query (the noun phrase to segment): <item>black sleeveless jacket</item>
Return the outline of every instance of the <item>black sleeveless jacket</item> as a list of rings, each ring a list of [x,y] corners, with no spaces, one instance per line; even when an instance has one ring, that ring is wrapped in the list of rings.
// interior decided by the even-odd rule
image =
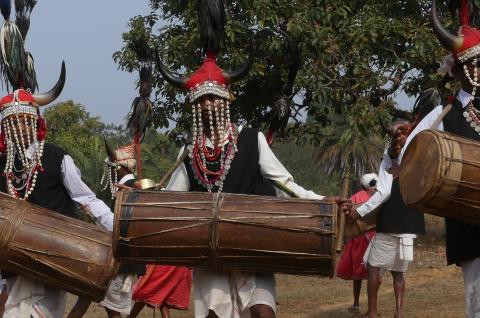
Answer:
[[[237,140],[237,146],[238,150],[231,164],[231,167],[224,182],[223,189],[223,193],[250,194],[270,196],[275,196],[275,192],[270,182],[262,177],[260,173],[258,143],[258,129],[252,128],[243,128],[240,133]],[[190,183],[190,191],[203,192],[207,191],[203,186],[198,184],[194,177],[192,168],[189,157],[184,161]],[[220,167],[209,166],[209,169],[216,171]],[[213,192],[219,189],[215,187]]]
[[[61,170],[63,159],[66,153],[59,147],[46,143],[44,146],[44,151],[41,159],[44,171],[38,173],[36,185],[33,191],[29,197],[28,202],[48,209],[70,217],[74,217],[74,204],[63,184]],[[6,177],[3,174],[7,158],[3,155],[0,159],[0,171],[3,173],[0,176],[0,191],[8,194]],[[16,165],[20,168],[21,164],[17,158]],[[21,192],[22,197],[25,192]]]
[[[446,230],[446,241],[447,263],[450,264],[456,263],[457,265],[462,262],[471,260],[480,257],[480,226],[471,224],[458,220],[449,218],[445,218]],[[460,102],[457,98],[452,106],[452,108],[443,119],[444,131],[478,141],[480,141],[480,135],[467,123],[463,114],[464,110]]]
[[[410,234],[425,234],[425,229],[424,214],[407,207],[401,197],[398,178],[394,178],[392,185],[391,194],[388,200],[381,207],[377,215],[377,232],[381,233]]]

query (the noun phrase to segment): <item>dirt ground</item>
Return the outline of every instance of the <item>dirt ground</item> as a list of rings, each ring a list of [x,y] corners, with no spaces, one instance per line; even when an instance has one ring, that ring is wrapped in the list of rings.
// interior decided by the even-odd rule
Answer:
[[[444,243],[440,241],[416,240],[415,259],[406,275],[406,286],[405,317],[464,317],[463,292],[463,287],[461,271],[458,267],[452,266],[446,267]],[[347,312],[346,308],[352,303],[351,292],[351,283],[340,279],[278,275],[277,280],[278,307],[277,317],[284,318],[339,318],[356,317]],[[394,299],[391,276],[386,272],[379,293],[379,309],[380,317],[393,317]],[[104,310],[97,304],[93,304],[86,315],[88,318],[107,317]],[[172,311],[172,318],[193,317],[193,304],[188,312]],[[362,290],[361,307],[362,313],[366,308],[366,282]],[[147,308],[138,316],[142,318],[153,317],[152,309]],[[76,298],[72,296],[69,301],[68,309]],[[157,310],[154,317],[161,317]]]

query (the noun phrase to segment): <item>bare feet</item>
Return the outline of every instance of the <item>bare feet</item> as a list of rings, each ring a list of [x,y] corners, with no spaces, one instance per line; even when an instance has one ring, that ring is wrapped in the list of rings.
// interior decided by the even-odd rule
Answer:
[[[358,305],[353,305],[347,308],[347,310],[348,312],[356,315],[360,314],[360,310]]]

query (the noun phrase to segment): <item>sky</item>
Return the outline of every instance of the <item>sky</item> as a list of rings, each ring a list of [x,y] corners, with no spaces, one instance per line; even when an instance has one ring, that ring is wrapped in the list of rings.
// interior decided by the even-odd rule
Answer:
[[[131,101],[139,94],[134,84],[138,77],[138,73],[129,73],[118,69],[112,58],[113,53],[122,47],[122,33],[128,30],[128,20],[135,15],[150,13],[148,1],[108,0],[87,0],[83,1],[63,0],[40,0],[32,11],[30,28],[26,40],[26,49],[33,54],[39,87],[39,92],[48,91],[56,82],[60,73],[61,61],[65,60],[67,71],[65,87],[56,102],[71,100],[83,104],[91,115],[100,117],[104,123],[124,124],[124,120],[130,109]]]

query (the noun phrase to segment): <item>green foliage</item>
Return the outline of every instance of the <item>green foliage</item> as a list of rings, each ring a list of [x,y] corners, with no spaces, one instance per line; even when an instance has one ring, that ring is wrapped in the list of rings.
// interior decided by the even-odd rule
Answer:
[[[341,185],[341,178],[337,171],[329,175],[327,175],[316,163],[316,150],[314,146],[309,144],[305,145],[299,145],[293,142],[286,142],[284,143],[274,143],[272,149],[277,157],[292,175],[294,178],[295,182],[307,189],[313,191],[318,194],[325,195],[337,195],[340,193]]]
[[[110,202],[110,194],[106,192],[101,192],[100,182],[103,171],[106,154],[103,140],[104,136],[108,138],[111,145],[115,148],[122,145],[130,144],[131,140],[127,131],[120,126],[106,125],[97,117],[92,117],[85,109],[83,105],[70,101],[50,106],[43,115],[47,122],[48,127],[47,142],[60,146],[71,155],[82,174],[82,178],[89,187],[106,202]],[[174,144],[163,134],[152,130],[148,131],[142,144],[141,155],[143,166],[143,177],[159,180],[168,169],[175,162],[177,149]]]
[[[219,64],[227,70],[239,65],[247,58],[245,49],[250,38],[255,36],[255,63],[247,79],[233,87],[238,97],[233,108],[235,118],[259,127],[266,119],[265,114],[280,94],[294,65],[290,61],[300,57],[301,64],[290,98],[294,100],[294,119],[300,121],[303,114],[308,113],[318,124],[327,125],[330,111],[342,112],[344,107],[353,109],[367,101],[369,106],[382,112],[395,113],[393,96],[401,86],[410,96],[433,84],[428,75],[435,72],[443,54],[430,28],[429,19],[430,0],[379,1],[375,0],[354,1],[336,0],[311,1],[267,0],[247,0],[226,2],[228,49],[219,59]],[[148,38],[149,48],[158,48],[162,59],[174,70],[183,73],[192,72],[201,63],[202,53],[199,48],[199,36],[196,12],[196,1],[168,1],[150,0],[152,12],[149,16],[136,16],[130,22],[131,30],[123,35],[125,46],[113,56],[123,70],[131,71],[135,69],[137,61],[132,45]],[[169,127],[169,120],[179,121],[183,106],[183,101],[177,90],[164,82],[157,71],[154,82],[156,98],[155,123],[157,127]],[[156,27],[161,20],[162,27]]]
[[[71,100],[48,108],[43,114],[48,126],[47,142],[60,146],[71,155],[82,172],[82,177],[86,183],[90,186],[93,191],[97,192],[101,189],[99,183],[101,176],[103,166],[102,162],[105,156],[102,134],[106,129],[106,126],[102,123],[98,117],[91,117],[83,105],[75,103]]]

